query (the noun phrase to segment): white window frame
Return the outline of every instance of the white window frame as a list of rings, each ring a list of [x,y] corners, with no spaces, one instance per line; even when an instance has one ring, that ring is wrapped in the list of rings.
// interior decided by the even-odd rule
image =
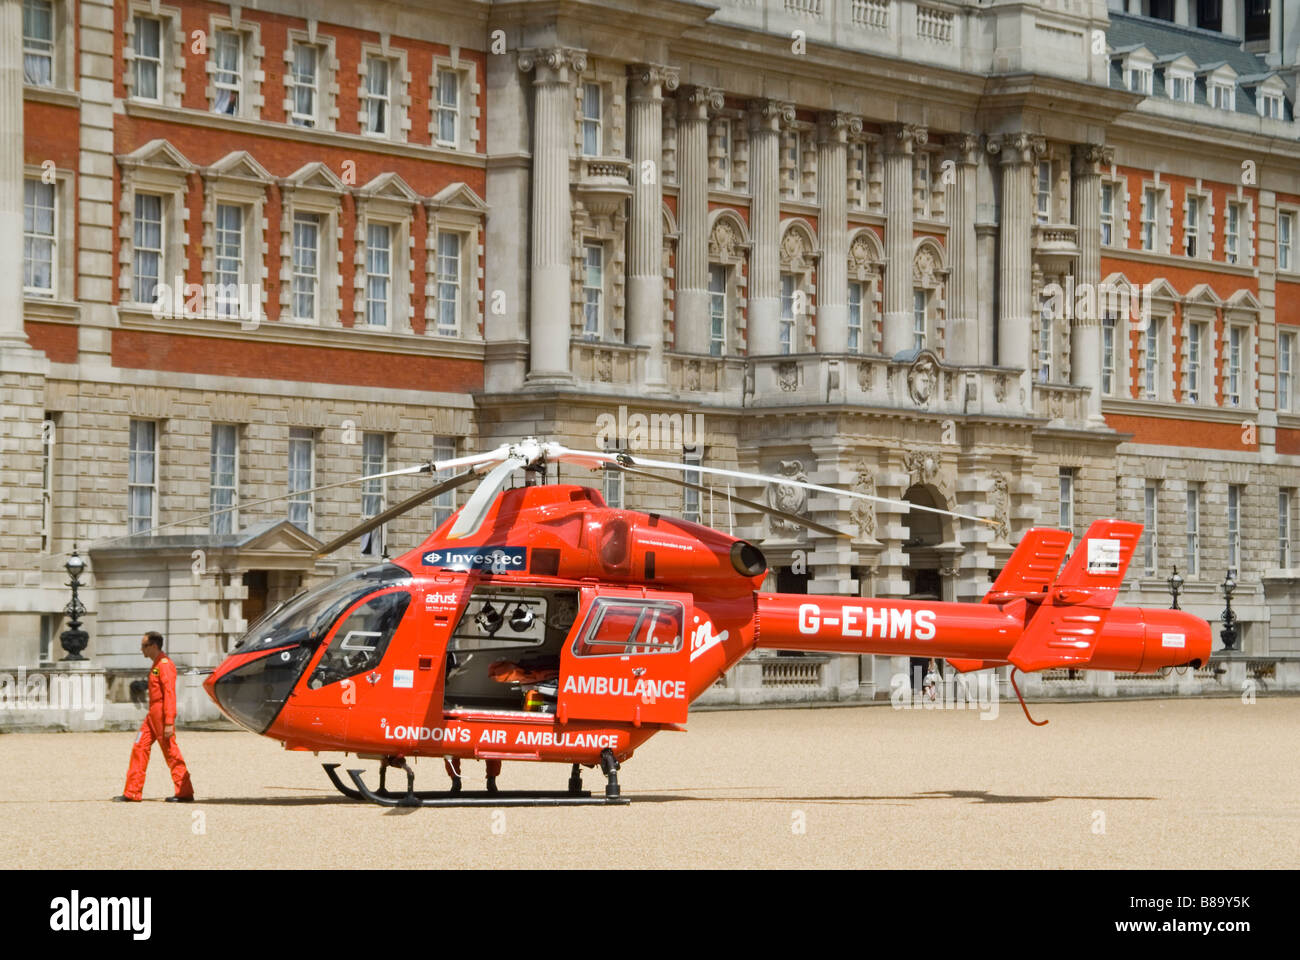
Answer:
[[[1102,367],[1101,378],[1101,388],[1104,396],[1116,396],[1117,377],[1115,363],[1121,327],[1118,318],[1108,315],[1102,317],[1101,332],[1100,357]],[[1107,344],[1107,332],[1111,341]]]
[[[928,342],[929,336],[929,291],[922,287],[914,287],[913,292],[912,325],[912,348],[917,351],[924,350]]]
[[[59,22],[59,11],[52,0],[23,0],[22,19],[22,47],[24,84],[47,88],[58,86],[58,64],[55,53],[58,42]],[[38,61],[48,62],[45,80],[30,78],[27,70],[29,59],[34,64]],[[39,36],[35,29],[38,11],[48,14],[49,37]]]
[[[216,200],[213,211],[213,260],[214,308],[216,317],[228,319],[239,316],[241,302],[248,287],[249,231],[251,208],[241,203]],[[232,246],[231,227],[228,218],[231,212],[238,213],[238,225]],[[236,288],[232,299],[229,293],[231,284]],[[233,260],[234,270],[228,268]]]
[[[436,529],[444,523],[456,509],[456,492],[453,488],[433,498],[432,529]],[[457,438],[450,436],[435,436],[432,441],[431,460],[435,462],[452,459],[457,456]],[[451,478],[455,471],[436,471],[431,478],[431,482],[436,483]]]
[[[167,266],[169,195],[162,193],[155,193],[149,190],[136,190],[133,195],[131,296],[132,302],[146,304],[156,303],[158,288],[168,283]],[[145,197],[157,199],[159,208],[157,221],[159,238],[158,247],[143,247],[140,238],[140,227],[144,219],[141,214],[141,202]],[[141,275],[140,262],[141,252],[156,254],[158,266],[154,298],[148,299],[141,295],[140,280]]]
[[[847,304],[848,308],[846,347],[849,353],[859,354],[864,352],[864,309],[868,309],[871,292],[870,285],[860,280],[850,280],[848,284]]]
[[[436,266],[436,333],[441,336],[459,336],[461,332],[464,303],[465,254],[468,242],[466,235],[458,231],[441,229],[436,232],[435,262]],[[455,241],[454,258],[447,253],[444,241]],[[451,317],[448,321],[445,307],[450,304]]]
[[[59,242],[61,209],[59,182],[47,183],[40,177],[25,177],[23,182],[24,190],[23,247],[23,291],[25,295],[53,299],[58,297],[60,286],[60,246]],[[29,283],[31,267],[36,261],[28,252],[39,244],[48,244],[49,254],[49,286],[42,287]],[[44,233],[35,228],[39,213],[47,209],[49,216],[49,233]],[[48,208],[33,194],[42,193],[49,191],[49,204]]]
[[[1041,305],[1039,309],[1039,318],[1035,354],[1037,359],[1035,377],[1038,383],[1051,383],[1054,368],[1053,357],[1053,348],[1054,326],[1050,311],[1046,305]]]
[[[1284,119],[1285,113],[1283,106],[1284,99],[1282,94],[1271,92],[1261,92],[1258,98],[1258,109],[1261,117],[1272,119]]]
[[[725,356],[727,347],[728,299],[730,278],[728,267],[722,264],[710,263],[709,268],[709,287],[710,355],[717,357]]]
[[[166,49],[169,41],[170,23],[166,18],[133,11],[133,33],[131,46],[132,56],[132,99],[145,102],[162,103],[165,99],[164,95],[167,77],[167,58]],[[144,22],[152,22],[158,24],[158,44],[156,54],[151,54],[142,49],[143,33],[139,26]],[[146,66],[151,65],[155,74],[153,84],[155,95],[147,96],[140,93],[142,72]]]
[[[1143,487],[1143,506],[1144,528],[1142,537],[1144,572],[1148,576],[1156,574],[1158,555],[1159,493],[1160,486],[1157,481],[1147,480]]]
[[[1125,87],[1131,92],[1139,93],[1148,96],[1152,96],[1154,71],[1152,65],[1142,65],[1134,63],[1125,68]]]
[[[583,243],[582,286],[582,313],[583,321],[582,334],[584,339],[594,341],[603,339],[606,326],[606,252],[604,243],[587,241]]]
[[[1151,317],[1143,337],[1143,397],[1148,400],[1158,400],[1162,398],[1161,358],[1163,353],[1161,346],[1163,323],[1159,318]]]
[[[386,472],[389,442],[386,434],[378,432],[364,432],[362,436],[361,473],[363,477]],[[380,478],[366,481],[361,484],[361,519],[368,519],[376,516],[386,508],[386,479]],[[361,537],[359,547],[362,557],[382,557],[386,542],[386,524]],[[372,446],[378,440],[379,454],[376,460]]]
[[[1040,159],[1037,164],[1034,175],[1035,193],[1035,215],[1037,223],[1047,223],[1051,221],[1052,213],[1051,207],[1052,191],[1052,162],[1047,159]]]
[[[1193,73],[1186,71],[1168,69],[1165,74],[1165,84],[1168,98],[1176,102],[1193,103],[1195,92],[1195,77]],[[1181,84],[1181,96],[1177,93]]]
[[[684,520],[701,523],[702,492],[683,486],[683,501],[682,516]],[[688,469],[683,471],[682,478],[688,482],[698,485],[702,484],[700,471],[689,469],[692,466],[699,467],[702,462],[702,453],[699,446],[692,450],[684,450],[683,455],[683,463]]]
[[[717,167],[719,175],[717,181],[717,189],[727,191],[733,189],[732,172],[733,134],[732,119],[724,117],[715,119],[719,149]]]
[[[210,434],[210,478],[209,511],[213,512],[231,507],[237,508],[210,517],[210,534],[217,535],[238,532],[239,480],[239,427],[235,424],[221,424],[213,423]],[[228,457],[230,461],[229,484],[219,484],[219,480],[224,479],[222,460]],[[231,441],[229,455],[220,450],[220,440],[229,437]],[[225,499],[218,494],[228,492],[229,502],[221,502]]]
[[[56,479],[58,424],[48,413],[42,423],[41,444],[42,457],[41,510],[41,553],[49,553],[54,540],[54,506]]]
[[[1243,264],[1242,243],[1244,236],[1243,227],[1247,219],[1245,215],[1245,203],[1230,200],[1226,203],[1224,213],[1224,263],[1239,265]]]
[[[593,81],[582,82],[579,88],[579,101],[580,151],[583,156],[598,157],[603,155],[604,145],[604,124],[605,90],[601,83]]]
[[[1212,107],[1231,112],[1235,111],[1235,83],[1223,81],[1208,80],[1207,85],[1207,100]]]
[[[1247,392],[1245,382],[1247,367],[1245,361],[1247,353],[1248,341],[1245,328],[1239,325],[1229,323],[1225,332],[1226,338],[1225,356],[1224,399],[1227,406],[1237,408],[1246,406]]]
[[[1185,325],[1187,354],[1185,374],[1186,382],[1185,397],[1188,403],[1199,404],[1204,402],[1207,394],[1205,389],[1206,353],[1209,333],[1207,324],[1193,320],[1187,320]]]
[[[365,224],[365,267],[363,307],[364,326],[369,329],[394,330],[395,299],[394,294],[396,283],[397,246],[401,236],[400,225],[378,218],[367,217]],[[379,247],[376,241],[382,234],[386,239],[386,270],[378,270],[376,259]],[[382,324],[374,321],[375,307],[382,303],[384,315]],[[375,281],[382,279],[385,285],[382,298],[375,296]]]
[[[1058,528],[1072,532],[1074,529],[1075,511],[1074,499],[1076,474],[1075,468],[1062,467],[1058,469]]]
[[[1278,330],[1278,345],[1277,410],[1284,412],[1291,412],[1296,403],[1295,392],[1296,334],[1290,330]]]
[[[1289,569],[1291,565],[1291,549],[1293,513],[1292,506],[1292,491],[1288,489],[1280,489],[1278,493],[1278,566],[1283,569]]]
[[[153,420],[133,419],[129,421],[128,440],[127,533],[132,535],[153,529],[158,523],[159,423]],[[146,491],[149,507],[148,516],[133,512],[135,498],[132,493],[137,490]],[[141,479],[141,460],[146,456],[150,458],[148,479]],[[149,427],[147,447],[142,436],[145,427]]]
[[[435,66],[434,87],[434,97],[432,105],[435,144],[453,149],[459,148],[462,141],[462,106],[466,84],[463,72],[440,64]],[[451,78],[454,95],[454,102],[450,103],[444,101],[445,93],[444,84],[445,78]],[[443,121],[450,117],[451,133],[450,137],[444,136]]]
[[[1200,194],[1189,191],[1185,194],[1184,207],[1184,223],[1183,254],[1189,258],[1202,259],[1206,257],[1208,252],[1208,243],[1205,242],[1207,221],[1206,215],[1207,205],[1207,198]]]
[[[316,432],[310,428],[292,427],[289,432],[286,462],[286,481],[287,489],[293,496],[287,499],[289,521],[309,535],[313,535],[315,514],[315,493],[306,493],[313,488],[316,471]],[[301,474],[303,469],[294,467],[294,449],[302,450],[301,444],[307,444],[307,462],[305,483],[295,486],[295,473]],[[304,507],[299,513],[305,513],[305,525],[294,518],[295,507]]]
[[[1142,250],[1150,252],[1160,252],[1161,219],[1160,211],[1163,192],[1160,187],[1144,186],[1140,206],[1140,246]]]
[[[396,139],[394,132],[396,118],[395,101],[395,75],[399,67],[398,60],[375,52],[365,52],[360,61],[365,68],[358,94],[362,135],[382,139]],[[374,88],[378,71],[374,68],[381,63],[384,67],[383,73],[385,80],[383,91]],[[383,120],[382,129],[375,122],[375,115],[371,108],[372,103],[380,105]]]
[[[324,231],[328,228],[329,218],[325,215],[310,209],[295,209],[292,214],[291,227],[291,248],[290,267],[291,271],[290,318],[300,322],[319,323],[321,318],[322,294],[323,287],[321,266],[323,249]],[[315,243],[311,250],[314,261],[309,272],[305,266],[305,259],[300,263],[299,252],[310,249],[300,242],[300,226],[304,234],[309,227],[315,231]],[[311,296],[311,310],[305,315],[300,309],[300,296]],[[300,293],[300,284],[305,286],[309,281],[311,289]]]
[[[790,355],[797,352],[798,317],[795,308],[796,297],[799,289],[798,274],[784,270],[779,276],[780,310],[778,322],[778,352],[782,355]]]
[[[1185,563],[1188,576],[1199,576],[1200,564],[1199,520],[1201,497],[1201,484],[1194,482],[1189,482],[1187,486],[1186,499],[1186,550]]]
[[[1295,228],[1297,220],[1296,211],[1285,209],[1278,211],[1277,270],[1287,272],[1294,272],[1296,268],[1295,259]]]
[[[1102,180],[1100,187],[1101,191],[1100,210],[1101,240],[1102,246],[1115,246],[1117,237],[1117,223],[1115,215],[1115,208],[1119,192],[1116,183]],[[1106,202],[1108,195],[1110,200],[1109,209]]]
[[[221,115],[242,116],[247,112],[245,73],[247,56],[246,45],[247,41],[245,32],[231,28],[221,27],[213,30],[208,48],[211,79],[210,111]],[[233,69],[222,65],[219,58],[233,37],[236,60]],[[222,95],[233,96],[232,109],[221,109]]]
[[[324,45],[291,38],[290,45],[291,57],[286,65],[285,80],[287,98],[286,113],[291,124],[307,128],[318,128],[322,126],[324,91],[325,62],[329,53]],[[300,76],[301,54],[305,51],[310,51],[314,59],[314,67],[310,79]],[[311,99],[311,111],[307,113],[299,110],[298,93],[301,89],[308,91]]]
[[[1242,558],[1241,553],[1242,546],[1241,535],[1241,516],[1243,485],[1229,484],[1228,488],[1226,509],[1227,513],[1226,531],[1227,545],[1227,566],[1230,573],[1239,572]]]

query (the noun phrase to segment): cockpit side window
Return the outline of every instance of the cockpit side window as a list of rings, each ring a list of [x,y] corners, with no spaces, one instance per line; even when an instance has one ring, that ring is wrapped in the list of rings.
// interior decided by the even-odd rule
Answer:
[[[684,614],[680,604],[672,601],[643,601],[600,598],[593,605],[582,634],[574,643],[574,654],[580,657],[671,653],[681,650],[683,634],[682,628]]]
[[[372,597],[352,611],[338,627],[330,644],[308,682],[309,688],[314,689],[373,669],[378,666],[395,631],[409,603],[410,595],[407,591],[396,591]]]

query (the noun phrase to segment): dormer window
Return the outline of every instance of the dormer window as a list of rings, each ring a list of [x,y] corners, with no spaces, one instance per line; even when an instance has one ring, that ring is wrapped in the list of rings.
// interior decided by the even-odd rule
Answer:
[[[1190,103],[1194,101],[1194,79],[1191,74],[1173,71],[1168,71],[1166,75],[1166,89],[1171,100]]]
[[[1126,86],[1130,91],[1150,96],[1152,92],[1153,82],[1153,72],[1150,66],[1138,64],[1131,64],[1125,71]]]
[[[1235,111],[1235,86],[1231,83],[1220,81],[1210,81],[1208,88],[1208,98],[1211,105],[1217,109]]]
[[[1283,98],[1281,93],[1261,92],[1258,101],[1259,115],[1266,118],[1279,119],[1284,119]]]

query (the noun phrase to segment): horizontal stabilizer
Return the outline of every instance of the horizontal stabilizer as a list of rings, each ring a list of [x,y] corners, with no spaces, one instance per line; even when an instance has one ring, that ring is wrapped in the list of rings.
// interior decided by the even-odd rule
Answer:
[[[985,603],[1000,603],[1020,597],[1041,597],[1052,585],[1073,537],[1068,531],[1040,527],[1030,529],[1024,536],[983,599]]]

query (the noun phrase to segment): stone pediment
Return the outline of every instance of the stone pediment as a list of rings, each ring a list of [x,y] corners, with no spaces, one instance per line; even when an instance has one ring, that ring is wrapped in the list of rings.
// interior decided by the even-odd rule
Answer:
[[[386,172],[376,177],[361,188],[360,192],[365,198],[393,200],[410,204],[418,202],[421,197],[405,182],[401,176],[393,172]]]
[[[345,189],[344,185],[328,166],[318,160],[305,165],[286,178],[286,184],[299,189],[311,189],[327,191],[332,193],[341,194]]]
[[[477,213],[486,213],[489,209],[487,203],[471,188],[463,182],[455,182],[445,187],[427,201],[432,208],[452,207]]]
[[[128,154],[117,157],[119,163],[125,166],[158,168],[186,174],[193,172],[196,168],[179,150],[164,139],[155,139],[145,144]]]
[[[207,173],[212,176],[253,180],[261,182],[266,182],[272,179],[270,174],[251,154],[243,150],[233,151],[214,163],[208,168]]]

